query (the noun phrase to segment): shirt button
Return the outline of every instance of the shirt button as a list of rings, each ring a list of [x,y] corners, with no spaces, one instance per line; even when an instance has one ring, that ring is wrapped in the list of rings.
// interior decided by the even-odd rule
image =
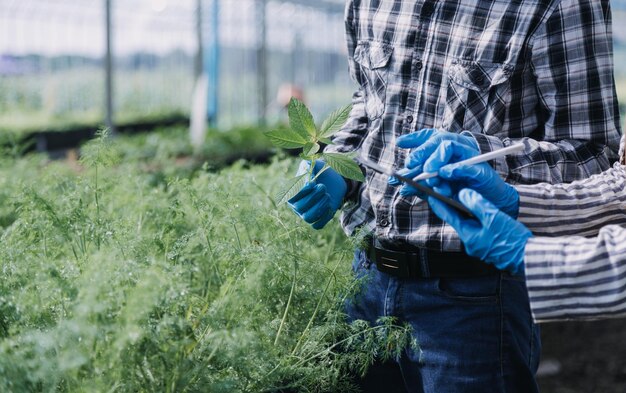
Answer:
[[[380,220],[379,225],[381,227],[388,227],[390,225],[390,221],[388,219],[384,218]]]
[[[414,117],[412,115],[408,115],[406,118],[406,122],[409,124],[410,124],[414,121]]]
[[[415,65],[417,71],[420,71],[423,67],[423,62],[421,61],[417,61]]]

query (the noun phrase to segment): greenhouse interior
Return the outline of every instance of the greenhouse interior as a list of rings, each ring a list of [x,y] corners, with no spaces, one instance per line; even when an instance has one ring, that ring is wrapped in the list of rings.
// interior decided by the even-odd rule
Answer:
[[[619,164],[618,143],[626,113],[626,1],[590,0],[547,1],[311,0],[0,0],[0,381],[0,392],[519,392],[574,393],[626,391],[626,249],[617,240],[626,226],[626,170]],[[484,147],[496,134],[534,150],[518,160],[520,171],[506,158],[512,174],[503,176],[494,156],[472,164],[495,187],[517,195],[514,216],[485,195],[479,214],[466,203],[459,185],[437,173],[423,184],[412,181],[436,158],[450,164],[486,153]],[[558,230],[547,247],[564,259],[534,284],[534,272],[550,268],[547,256],[540,267],[531,266],[531,241],[546,237],[524,221],[525,190],[535,188],[558,199],[561,213],[566,200],[574,204],[569,216],[543,216],[542,226],[596,228],[566,232],[568,248],[560,248]],[[429,264],[458,254],[499,280],[494,294],[472,297],[450,293],[487,280],[481,275],[464,279],[433,275]],[[452,63],[443,80],[441,69],[458,46],[480,46],[485,57],[505,47],[517,64],[481,63],[470,56]],[[429,129],[431,161],[409,162],[425,150],[414,144],[392,152],[391,146],[422,129]],[[444,129],[452,100],[467,100],[460,126],[490,124],[490,129]],[[493,229],[481,216],[490,210],[510,237],[489,237],[475,256],[471,242]],[[494,254],[510,256],[520,240],[521,276],[489,259]],[[530,168],[545,158],[555,184],[536,186]],[[520,304],[510,305],[502,277],[514,277],[522,287]],[[579,195],[588,177],[595,208],[558,195],[564,191]],[[500,130],[542,121],[530,117],[535,105],[547,120],[532,132]],[[554,318],[541,318],[538,309],[553,296],[541,283],[555,291]],[[605,292],[573,287],[583,281],[581,270],[590,273]],[[530,60],[535,38],[546,33],[546,56]],[[385,257],[383,235],[410,245]],[[554,153],[555,146],[573,150],[592,134],[601,147]],[[508,307],[526,311],[524,323],[506,319]],[[471,216],[447,221],[435,206],[461,217],[457,205]],[[542,68],[565,73],[540,85]],[[581,316],[574,313],[602,298],[609,302]],[[610,116],[601,138],[593,130],[601,121],[598,111]],[[449,236],[460,250],[433,250]],[[591,180],[607,171],[623,171],[605,183]],[[465,239],[453,221],[468,228],[484,228]],[[570,139],[550,121],[572,123]],[[565,180],[575,159],[582,178]],[[522,109],[513,106],[523,94],[533,95]],[[586,268],[573,265],[597,249]],[[437,294],[428,296],[416,289],[429,283]],[[517,109],[527,118],[506,123]],[[482,139],[464,133],[491,133]],[[549,116],[554,108],[569,114]],[[518,188],[515,179],[532,180]],[[574,311],[555,312],[569,304]],[[403,34],[415,41],[399,43]],[[392,270],[407,268],[406,277]],[[466,38],[453,34],[466,28]],[[403,115],[412,104],[416,112]]]

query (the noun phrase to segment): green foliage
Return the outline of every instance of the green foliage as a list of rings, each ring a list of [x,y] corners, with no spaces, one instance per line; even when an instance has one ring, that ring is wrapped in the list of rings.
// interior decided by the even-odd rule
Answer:
[[[303,139],[315,138],[318,133],[313,117],[308,108],[300,101],[292,97],[288,106],[289,122],[292,131],[301,135]]]
[[[334,112],[325,120],[320,129],[319,134],[321,138],[328,138],[341,129],[348,119],[352,106],[348,105],[344,107],[339,109]]]
[[[179,160],[179,166],[183,161],[191,166],[200,167],[205,162],[212,168],[222,168],[241,159],[256,160],[267,160],[272,154],[272,145],[260,129],[249,127],[242,127],[226,130],[208,129],[206,141],[199,149],[194,148],[189,139],[189,130],[185,127],[170,128],[160,129],[153,132],[140,134],[132,136],[119,136],[118,139],[122,142],[115,148],[121,156],[122,160],[140,162],[153,168],[164,169],[167,173],[167,168],[161,168],[163,163],[169,160]]]
[[[275,146],[288,149],[299,148],[308,144],[309,143],[301,134],[295,131],[287,129],[288,130],[275,130],[267,132],[265,134]]]
[[[356,166],[352,154],[332,153],[324,153],[322,156],[326,163],[341,175],[344,177],[352,179],[363,179],[363,174],[357,164]]]
[[[306,184],[308,177],[308,173],[288,179],[286,183],[277,193],[275,198],[278,204],[282,204],[286,202],[297,194]]]
[[[85,144],[81,149],[82,156],[81,159],[81,163],[88,167],[109,166],[116,164],[120,159],[119,154],[115,149],[111,142],[110,133],[109,129],[101,129],[96,133],[96,137],[91,141]]]
[[[408,328],[386,318],[374,327],[361,322],[347,323],[342,312],[344,301],[358,292],[360,285],[349,272],[353,246],[335,225],[321,231],[312,231],[290,212],[277,209],[271,196],[280,186],[281,179],[294,170],[292,160],[275,160],[271,165],[249,167],[242,162],[220,172],[181,167],[178,149],[161,135],[114,141],[103,131],[98,138],[84,147],[81,162],[48,162],[43,156],[0,160],[0,392],[333,392],[354,390],[347,375],[364,371],[375,357],[395,357],[408,345],[415,345]]]
[[[44,72],[34,72],[26,75],[0,76],[0,140],[6,132],[14,132],[22,136],[33,131],[49,130],[62,131],[69,129],[93,126],[104,123],[104,80],[102,76],[102,68],[87,65],[61,69],[50,68],[50,58],[41,64],[46,64]],[[120,124],[133,123],[139,121],[168,119],[173,117],[188,116],[194,80],[186,66],[169,66],[162,64],[149,69],[130,70],[124,67],[117,68],[114,80],[116,121]]]
[[[290,129],[281,129],[269,131],[264,133],[275,146],[288,149],[302,148],[301,158],[311,162],[310,168],[307,179],[314,179],[313,172],[316,160],[323,158],[325,162],[324,167],[318,172],[317,176],[330,167],[346,178],[362,182],[365,181],[363,173],[351,154],[341,153],[325,153],[319,154],[321,147],[320,143],[332,144],[330,137],[341,129],[347,121],[352,107],[348,105],[334,112],[324,121],[319,129],[315,124],[313,117],[307,107],[299,100],[292,98],[288,107]],[[276,199],[279,204],[285,202],[297,193],[305,183],[299,178],[290,178],[277,195]]]

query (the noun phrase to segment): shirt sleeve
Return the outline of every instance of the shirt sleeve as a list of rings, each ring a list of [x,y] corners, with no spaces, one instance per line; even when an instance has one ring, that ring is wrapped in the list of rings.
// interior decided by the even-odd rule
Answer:
[[[545,238],[539,237],[529,239],[525,252],[525,269],[527,286],[533,318],[538,322],[569,320],[595,319],[622,316],[626,314],[626,287],[624,283],[626,279],[626,229],[619,226],[607,226],[601,230],[598,237],[594,239],[578,237]]]
[[[363,90],[360,88],[353,94],[352,101],[352,109],[346,123],[342,129],[333,136],[332,141],[334,143],[326,147],[324,151],[328,153],[338,152],[342,153],[353,152],[359,150],[368,132],[368,118],[365,109],[365,98]],[[362,77],[360,67],[354,60],[354,55],[358,40],[354,25],[354,10],[353,1],[348,1],[346,8],[346,15],[345,22],[349,69],[352,80],[362,87]],[[346,198],[349,199],[355,194],[360,186],[360,183],[350,179],[346,179],[348,186],[348,190]]]
[[[529,184],[545,182],[554,184],[575,181],[606,170],[616,158],[621,134],[618,105],[613,74],[613,56],[611,22],[611,14],[608,0],[562,0],[531,37],[532,52],[530,62],[534,74],[540,112],[539,125],[532,138],[511,139],[476,133],[464,132],[474,137],[483,153],[521,142],[527,147],[522,153],[495,160],[495,168],[507,181],[516,184]]]
[[[596,236],[601,228],[610,224],[620,224],[626,222],[626,167],[616,163],[614,167],[602,173],[583,180],[567,184],[552,185],[544,183],[531,186],[519,184],[516,188],[520,196],[518,220],[522,222],[537,236]]]

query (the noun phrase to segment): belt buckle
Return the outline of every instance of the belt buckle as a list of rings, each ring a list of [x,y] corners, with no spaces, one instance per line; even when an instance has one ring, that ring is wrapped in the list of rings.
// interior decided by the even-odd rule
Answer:
[[[400,278],[410,278],[410,269],[406,254],[401,252],[396,252],[389,250],[379,248],[375,248],[375,253],[376,257],[375,260],[378,271]]]

